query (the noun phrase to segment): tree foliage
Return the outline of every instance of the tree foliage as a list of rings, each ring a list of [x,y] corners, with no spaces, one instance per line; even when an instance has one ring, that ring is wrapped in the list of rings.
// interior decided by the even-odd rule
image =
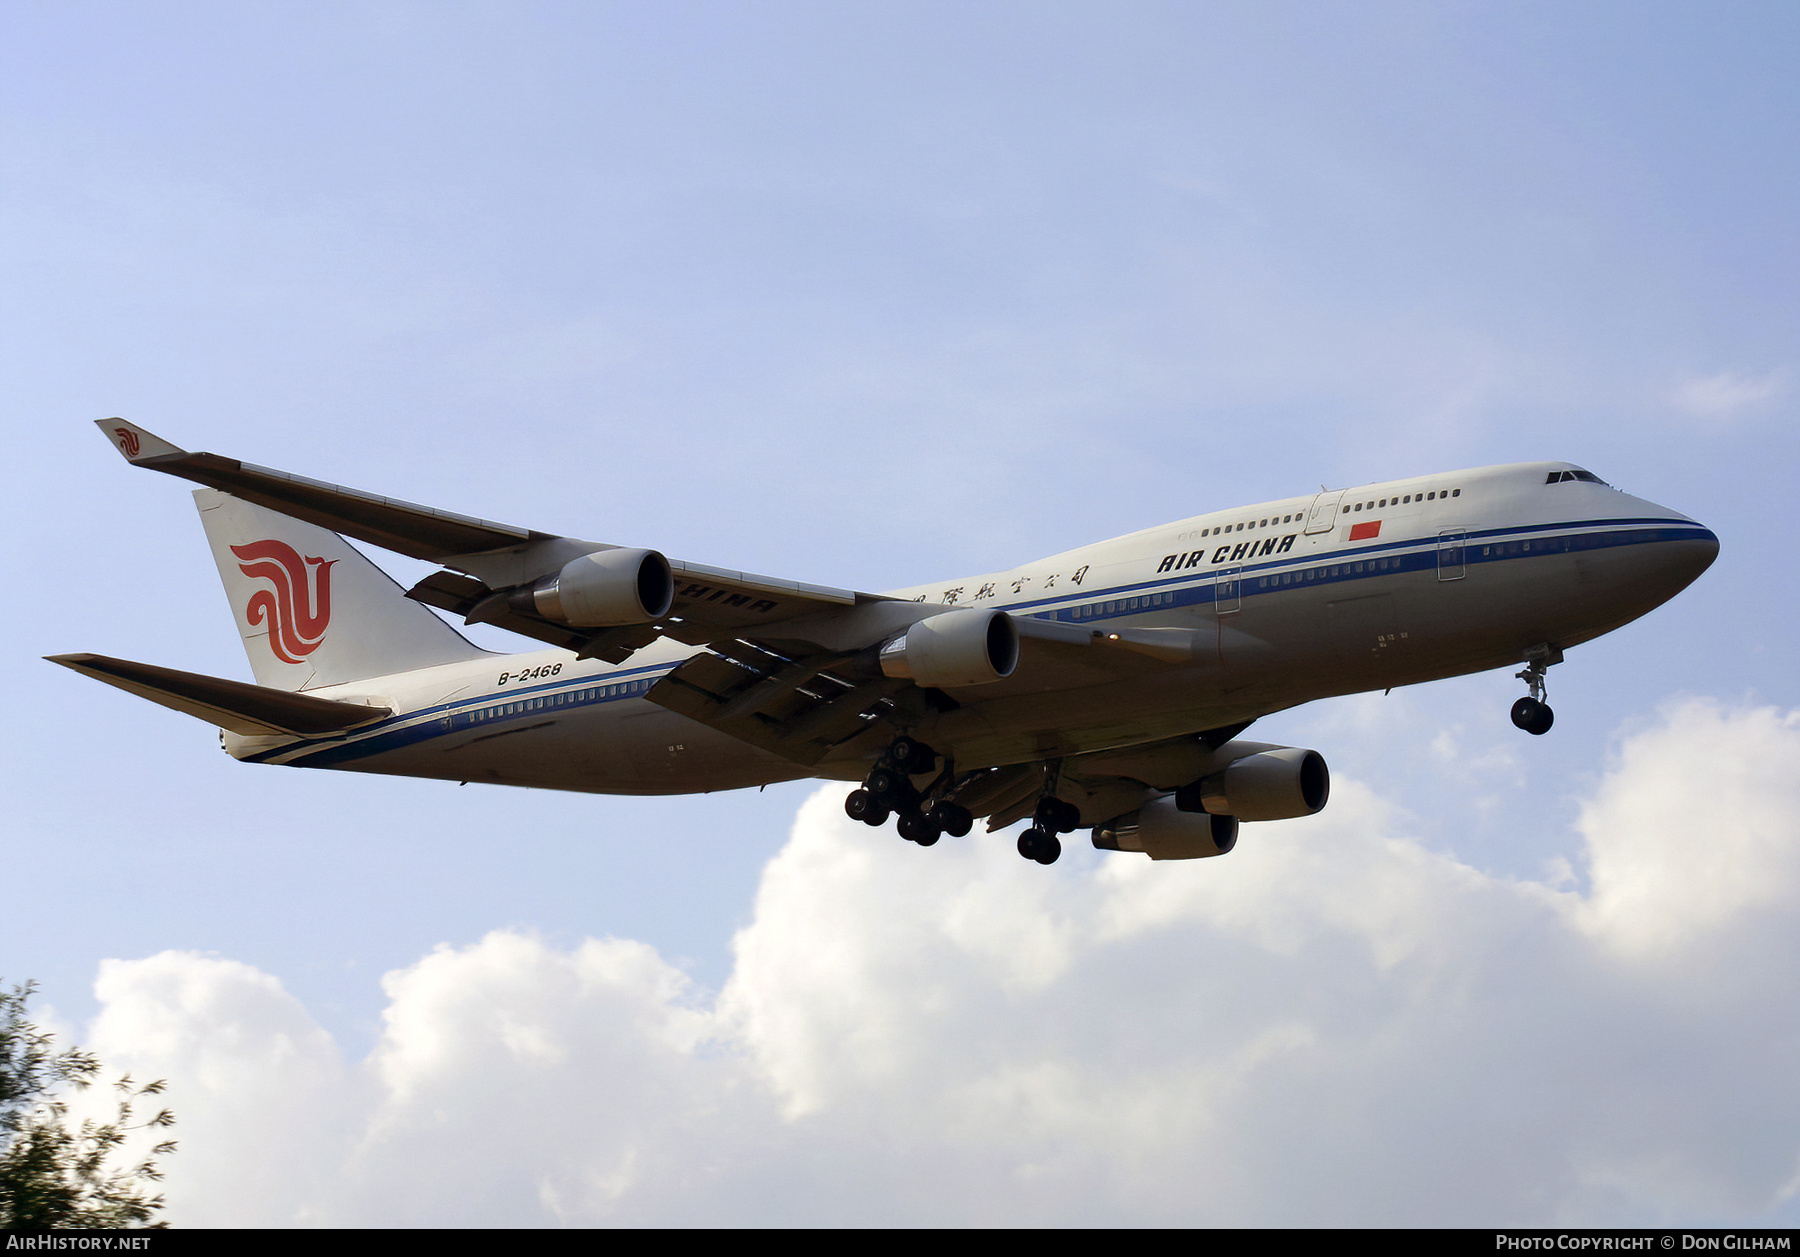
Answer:
[[[132,1134],[171,1127],[175,1118],[166,1108],[138,1121],[138,1106],[163,1092],[164,1081],[136,1085],[128,1074],[114,1084],[118,1116],[105,1123],[86,1118],[77,1130],[69,1129],[67,1104],[59,1088],[86,1089],[101,1071],[97,1057],[78,1048],[54,1051],[53,1036],[26,1020],[26,1005],[36,986],[29,982],[10,991],[0,990],[0,1229],[113,1228],[167,1225],[151,1221],[164,1204],[162,1196],[146,1194],[162,1176],[155,1159],[175,1151],[174,1141],[159,1142],[141,1163],[119,1170],[109,1165]]]

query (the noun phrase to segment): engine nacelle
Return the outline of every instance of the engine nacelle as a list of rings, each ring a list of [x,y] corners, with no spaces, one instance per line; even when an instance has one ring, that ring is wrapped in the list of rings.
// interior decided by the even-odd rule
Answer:
[[[1230,816],[1246,821],[1289,819],[1315,814],[1325,807],[1330,792],[1329,772],[1323,757],[1315,751],[1298,748],[1278,748],[1238,758],[1220,772],[1208,776],[1177,791],[1173,801],[1183,812]]]
[[[1156,860],[1207,858],[1228,853],[1235,846],[1238,834],[1238,819],[1227,815],[1210,815],[1180,810],[1171,795],[1150,801],[1137,810],[1095,827],[1092,834],[1093,846],[1103,850],[1143,852]]]
[[[528,592],[529,608],[545,618],[575,626],[598,627],[646,623],[664,616],[672,605],[674,586],[673,573],[665,557],[654,550],[619,548],[585,554],[567,563],[555,577],[532,586]]]
[[[1003,611],[966,609],[938,614],[911,625],[905,633],[882,646],[879,657],[880,668],[887,677],[911,679],[924,687],[947,688],[987,684],[1011,676],[1019,656],[1019,632],[1010,615]]]

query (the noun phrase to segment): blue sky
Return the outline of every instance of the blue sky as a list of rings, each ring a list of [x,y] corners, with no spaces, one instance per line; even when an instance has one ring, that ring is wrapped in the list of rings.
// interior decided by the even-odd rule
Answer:
[[[1791,1074],[1745,1061],[1701,1026],[1762,1025],[1770,1043],[1800,1034],[1800,1003],[1787,968],[1800,844],[1792,562],[1777,526],[1788,508],[1800,367],[1800,14],[1787,4],[5,4],[0,415],[15,456],[7,461],[7,573],[18,610],[0,628],[16,719],[0,771],[10,817],[0,975],[43,983],[45,1001],[76,1031],[138,1068],[255,1080],[256,1060],[203,1071],[209,1021],[318,1044],[319,1078],[408,1078],[406,1028],[466,1049],[477,1071],[481,1022],[431,1002],[433,974],[590,973],[634,1007],[710,1019],[715,1057],[661,1065],[677,1107],[725,1088],[773,1097],[734,1128],[742,1148],[831,1165],[839,1196],[869,1212],[830,1215],[798,1188],[762,1215],[743,1154],[711,1196],[711,1214],[594,1167],[613,1154],[547,1136],[538,1176],[466,1220],[527,1223],[861,1217],[908,1221],[1020,1220],[1047,1206],[1021,1184],[1122,1146],[1201,1149],[1239,1129],[1224,1117],[1123,1133],[1085,1121],[995,1151],[948,1116],[871,1152],[867,1125],[898,1111],[938,1113],[969,1022],[885,1032],[882,1009],[924,997],[889,949],[969,959],[1010,938],[1081,938],[1102,953],[1120,880],[1155,898],[1132,873],[1076,852],[1029,884],[1003,839],[928,852],[894,843],[891,896],[821,854],[867,836],[836,832],[804,784],[694,799],[608,799],[235,766],[211,731],[38,661],[87,649],[220,675],[248,676],[182,485],[130,471],[89,421],[122,414],[189,448],[205,449],[499,520],[652,546],[683,559],[876,590],[972,572],[1220,507],[1344,484],[1518,459],[1565,458],[1715,529],[1722,552],[1702,581],[1668,607],[1572,655],[1551,675],[1558,727],[1524,739],[1504,719],[1518,686],[1504,673],[1278,715],[1258,735],[1318,747],[1341,783],[1330,824],[1268,827],[1267,860],[1298,860],[1290,900],[1250,840],[1229,860],[1154,872],[1189,897],[1168,921],[1265,984],[1215,982],[1214,967],[1140,958],[1141,986],[1117,982],[1098,958],[965,993],[970,1009],[1015,988],[1037,991],[995,1041],[1024,1043],[1013,1076],[1001,1059],[982,1094],[1030,1092],[1031,1078],[1110,1078],[1153,1107],[1193,1093],[1193,1113],[1224,1104],[1177,1061],[1166,1075],[1123,1075],[1070,1027],[1099,1009],[1120,1025],[1183,993],[1244,1030],[1219,1049],[1248,1060],[1272,1041],[1319,1044],[1310,1080],[1339,1077],[1361,1013],[1305,1000],[1253,1017],[1272,992],[1327,990],[1331,950],[1273,940],[1262,927],[1220,915],[1219,886],[1294,924],[1287,939],[1359,934],[1307,887],[1389,865],[1429,870],[1496,908],[1495,933],[1442,951],[1489,975],[1512,936],[1546,973],[1604,972],[1634,992],[1547,982],[1537,1003],[1475,977],[1463,1030],[1383,1023],[1382,1042],[1457,1051],[1499,1009],[1603,1045],[1654,1022],[1745,1092],[1699,1096],[1693,1144],[1659,1165],[1718,1145],[1742,1171],[1709,1195],[1660,1187],[1647,1162],[1576,1134],[1678,1090],[1652,1061],[1637,1093],[1549,1105],[1537,1143],[1494,1136],[1486,1173],[1514,1193],[1444,1194],[1446,1215],[1393,1185],[1283,1169],[1282,1144],[1258,1148],[1237,1199],[1263,1212],[1221,1212],[1215,1200],[1169,1215],[1128,1186],[1061,1220],[1793,1220],[1800,1149],[1767,1128],[1797,1106]],[[338,1189],[368,1111],[320,1136],[306,1198],[257,1193],[219,1170],[244,1099],[190,1087],[175,1206],[190,1219],[423,1221],[451,1208],[422,1187],[390,1216]],[[1619,964],[1660,965],[1618,907],[1731,859],[1762,870],[1766,891],[1719,889],[1693,946],[1766,985],[1704,1015],[1635,1004],[1634,981]],[[1444,1077],[1444,1103],[1405,1122],[1343,1117],[1344,1145],[1385,1139],[1395,1175],[1442,1159],[1490,1091]],[[792,982],[768,957],[808,937],[807,884],[864,910],[813,943],[867,959],[841,990]],[[993,941],[929,907],[962,884],[995,887]],[[1280,1129],[1266,1103],[1306,1092],[1293,1072],[1241,1089],[1244,1130]],[[838,1032],[895,1064],[851,1084],[814,1048]],[[694,1147],[648,1116],[618,1146],[691,1169]],[[992,1213],[924,1184],[926,1163],[960,1164],[992,1190]],[[1347,981],[1376,995],[1402,979],[1389,940]],[[1547,1184],[1508,1177],[1529,1159],[1584,1169]],[[515,1105],[520,1139],[551,1130],[549,1108]],[[1589,1097],[1573,1065],[1545,1094]]]

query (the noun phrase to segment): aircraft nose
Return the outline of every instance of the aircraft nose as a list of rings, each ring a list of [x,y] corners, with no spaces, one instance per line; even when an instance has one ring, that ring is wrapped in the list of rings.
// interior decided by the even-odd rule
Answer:
[[[1659,574],[1670,588],[1670,595],[1692,583],[1712,565],[1719,553],[1719,540],[1713,532],[1684,517],[1672,517],[1671,523],[1679,523],[1655,550]]]
[[[1717,536],[1709,530],[1701,530],[1687,546],[1689,552],[1685,559],[1693,566],[1692,578],[1696,578],[1712,565],[1719,553],[1719,542]]]

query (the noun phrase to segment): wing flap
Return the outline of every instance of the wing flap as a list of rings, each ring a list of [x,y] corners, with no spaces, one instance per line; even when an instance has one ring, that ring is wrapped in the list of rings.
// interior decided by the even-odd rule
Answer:
[[[343,702],[88,653],[45,657],[53,662],[163,706],[246,736],[286,735],[321,736],[361,727],[392,715],[391,709]]]
[[[758,643],[737,639],[713,643],[712,649],[689,658],[652,687],[647,697],[661,706],[765,750],[806,765],[817,764],[834,747],[870,727],[872,712],[909,683],[885,678],[861,682],[832,672],[850,657],[822,652],[798,657],[778,653]]]

